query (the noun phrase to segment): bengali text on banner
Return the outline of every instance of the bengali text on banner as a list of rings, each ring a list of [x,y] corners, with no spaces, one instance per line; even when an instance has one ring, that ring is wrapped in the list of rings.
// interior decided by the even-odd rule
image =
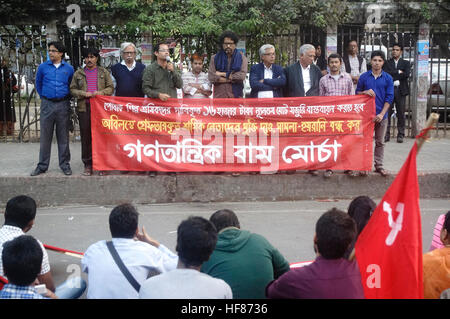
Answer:
[[[373,158],[373,137],[375,109],[374,99],[365,95],[351,96],[256,99],[170,99],[165,102],[159,100],[144,98],[97,96],[91,99],[91,116],[93,147],[93,170],[189,172],[236,172],[325,169],[342,170],[371,170]]]

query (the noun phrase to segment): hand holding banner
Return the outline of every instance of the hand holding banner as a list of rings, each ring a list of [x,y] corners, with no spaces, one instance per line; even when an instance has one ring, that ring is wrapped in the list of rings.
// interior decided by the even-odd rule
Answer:
[[[93,170],[120,170],[182,172],[228,171],[232,172],[312,169],[371,170],[373,156],[372,139],[373,133],[374,99],[363,95],[353,96],[286,98],[262,99],[170,99],[164,102],[159,100],[143,98],[97,96],[91,99],[91,118],[93,142]]]

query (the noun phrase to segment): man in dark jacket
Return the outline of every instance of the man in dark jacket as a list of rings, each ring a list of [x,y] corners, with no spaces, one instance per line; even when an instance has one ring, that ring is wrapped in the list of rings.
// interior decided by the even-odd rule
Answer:
[[[305,44],[300,47],[299,52],[300,56],[299,61],[285,68],[286,81],[286,85],[284,89],[284,96],[291,97],[319,96],[320,92],[319,87],[319,82],[322,75],[321,70],[313,62],[316,57],[316,51],[314,46],[310,44]],[[314,176],[318,175],[318,170],[309,170],[308,172]],[[287,171],[290,173],[294,171]]]
[[[286,82],[286,78],[281,66],[274,64],[275,60],[275,47],[270,44],[264,44],[259,50],[260,58],[262,62],[251,67],[250,74],[251,98],[265,98],[282,97],[282,89]]]
[[[384,68],[386,72],[392,76],[394,83],[394,100],[389,109],[388,118],[388,124],[385,138],[385,142],[390,141],[390,133],[391,117],[394,112],[393,108],[395,107],[398,121],[397,124],[397,142],[402,144],[405,132],[405,106],[406,96],[409,95],[409,89],[408,80],[410,73],[410,63],[402,58],[401,57],[403,49],[401,45],[396,42],[392,47],[392,58],[387,61]]]
[[[319,81],[322,75],[320,70],[313,62],[315,58],[315,49],[313,45],[309,44],[305,44],[301,46],[299,51],[300,55],[299,61],[289,66],[285,69],[286,83],[284,95],[290,97],[315,96],[319,96]]]
[[[279,251],[270,244],[263,236],[240,229],[240,225],[237,217],[233,211],[225,209],[216,212],[210,217],[210,221],[214,224],[218,232],[218,238],[215,249],[207,262],[203,263],[200,271],[214,277],[222,279],[231,286],[234,299],[258,299],[265,298],[265,288],[268,283],[277,278],[289,270],[289,264]]]

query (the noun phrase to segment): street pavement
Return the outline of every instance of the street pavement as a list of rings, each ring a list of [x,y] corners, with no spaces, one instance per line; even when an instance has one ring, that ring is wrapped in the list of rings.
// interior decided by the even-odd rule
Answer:
[[[336,207],[345,211],[350,203],[350,199],[336,200],[275,201],[268,202],[254,201],[232,202],[190,202],[137,205],[140,216],[140,227],[144,226],[150,235],[174,251],[176,243],[176,230],[179,223],[190,215],[202,216],[207,218],[216,210],[226,208],[234,210],[240,219],[241,227],[264,236],[291,262],[308,261],[314,259],[313,240],[315,224],[320,215],[332,207]],[[108,216],[114,205],[102,206],[66,205],[51,207],[39,207],[35,225],[29,233],[40,239],[43,243],[68,249],[83,252],[93,243],[99,240],[110,238],[108,223]],[[28,176],[37,164],[39,143],[0,143],[0,177]],[[417,158],[418,176],[432,172],[450,172],[450,138],[431,138],[423,147]],[[423,251],[427,251],[430,245],[433,228],[439,215],[450,210],[450,198],[421,199],[420,203],[422,219]],[[80,259],[49,251],[49,256],[55,283],[60,283],[70,275],[81,274]],[[403,144],[398,144],[394,140],[386,144],[385,159],[385,168],[394,174],[399,171],[413,144],[413,139],[407,138]],[[79,141],[71,144],[72,159],[71,163],[74,174],[81,174],[82,170]],[[57,164],[57,145],[53,143],[51,163],[48,176],[62,176]],[[6,203],[0,203],[0,224],[3,224],[3,210]],[[373,198],[378,203],[380,199]]]
[[[333,207],[346,211],[351,200],[335,200],[331,201],[301,201],[279,202],[234,202],[212,203],[183,203],[136,205],[140,214],[139,227],[145,226],[148,234],[175,252],[177,227],[182,220],[193,215],[208,218],[216,210],[225,208],[232,209],[238,216],[242,229],[246,229],[264,236],[281,252],[290,263],[314,260],[313,242],[315,223],[322,214]],[[39,208],[34,227],[29,233],[39,239],[46,244],[72,250],[83,252],[93,243],[99,240],[111,238],[108,225],[108,218],[113,206],[63,206],[57,207]],[[421,199],[420,204],[422,220],[423,252],[429,251],[433,229],[439,215],[447,212],[450,208],[450,199]],[[85,279],[86,275],[81,273],[80,259],[49,251],[49,257],[55,282],[60,283],[70,275],[81,274]],[[3,225],[3,213],[0,220]],[[377,204],[381,199],[374,199]]]

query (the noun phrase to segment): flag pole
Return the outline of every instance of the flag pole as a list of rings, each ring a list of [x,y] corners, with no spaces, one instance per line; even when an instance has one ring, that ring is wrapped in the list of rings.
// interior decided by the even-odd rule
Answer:
[[[439,118],[439,114],[437,113],[431,113],[427,120],[424,130],[416,137],[417,141],[417,154],[418,154],[421,148],[424,143],[429,137],[430,131],[436,124]]]

